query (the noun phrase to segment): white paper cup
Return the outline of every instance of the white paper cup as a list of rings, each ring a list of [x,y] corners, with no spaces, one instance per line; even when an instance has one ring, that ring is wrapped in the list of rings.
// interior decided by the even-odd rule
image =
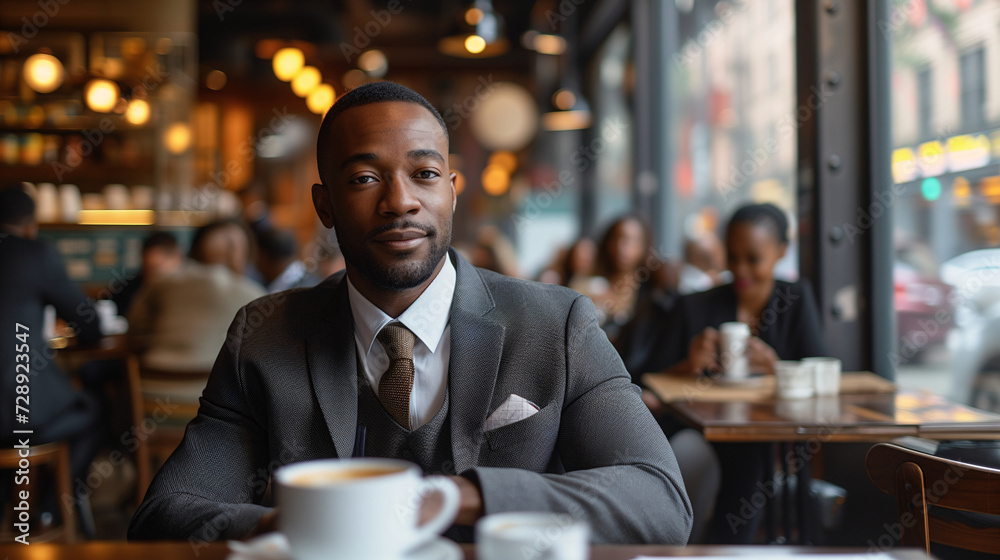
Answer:
[[[589,528],[587,524],[566,514],[527,512],[514,512],[489,515],[478,521],[476,525],[476,557],[480,560],[505,560],[527,558],[539,560],[586,560],[588,553]]]
[[[720,358],[722,369],[722,375],[726,380],[735,381],[744,379],[749,376],[749,369],[747,359],[745,355],[747,345],[750,335],[750,329],[747,324],[740,322],[727,322],[720,325]]]
[[[810,364],[814,367],[814,384],[816,394],[821,396],[838,395],[840,390],[840,382],[842,365],[840,359],[829,357],[810,357],[802,360],[803,363]]]
[[[454,520],[459,508],[459,490],[455,483],[443,476],[423,477],[418,465],[401,460],[372,458],[368,459],[328,459],[302,462],[283,467],[275,473],[280,530],[288,539],[293,558],[300,560],[315,560],[335,558],[395,559],[403,556],[406,552],[430,541],[448,528]],[[443,504],[436,517],[421,526],[417,524],[420,507],[426,494],[437,491],[442,494]]]
[[[777,361],[774,365],[776,394],[779,399],[795,399],[808,398],[815,395],[813,373],[813,365],[797,361]]]

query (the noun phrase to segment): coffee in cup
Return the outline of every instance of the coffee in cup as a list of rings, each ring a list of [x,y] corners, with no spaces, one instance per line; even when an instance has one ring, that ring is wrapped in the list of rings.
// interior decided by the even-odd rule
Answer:
[[[443,476],[423,477],[418,465],[395,459],[367,458],[363,459],[326,459],[302,462],[282,467],[275,474],[279,529],[287,536],[293,557],[299,560],[311,560],[339,558],[394,559],[432,540],[449,527],[457,515],[459,506],[459,491],[454,482]],[[434,492],[441,493],[442,507],[435,517],[421,526],[417,524],[421,505],[426,496]]]

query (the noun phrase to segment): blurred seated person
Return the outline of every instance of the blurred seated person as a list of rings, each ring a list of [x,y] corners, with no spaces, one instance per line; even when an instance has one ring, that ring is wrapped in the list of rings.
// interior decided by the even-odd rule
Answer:
[[[269,229],[259,233],[257,237],[257,268],[260,272],[264,281],[268,293],[274,293],[294,288],[309,287],[315,286],[320,280],[309,274],[304,263],[298,259],[298,247],[294,234],[288,230]]]
[[[728,267],[734,277],[732,283],[680,297],[663,330],[663,336],[646,362],[632,373],[666,370],[691,376],[720,371],[720,324],[737,320],[749,324],[752,335],[746,348],[751,372],[772,374],[776,360],[796,360],[808,357],[828,355],[822,334],[820,319],[811,289],[806,283],[792,283],[776,280],[773,273],[775,265],[784,255],[788,242],[788,221],[783,211],[771,204],[753,204],[738,209],[731,218],[726,229],[726,250]],[[716,544],[750,543],[759,524],[760,515],[734,522],[730,514],[739,516],[742,498],[749,501],[766,474],[763,448],[760,444],[725,443],[712,445],[721,467],[721,484],[715,499],[715,514],[708,523],[706,540]],[[696,504],[704,502],[692,489],[699,485],[691,480],[711,467],[703,464],[687,471],[682,463],[682,474]],[[662,410],[662,404],[651,395],[644,393],[643,398],[655,413]],[[677,449],[678,457],[697,452],[689,449]],[[673,444],[676,428],[666,427]]]
[[[219,348],[224,342],[231,317],[244,305],[266,293],[262,287],[242,275],[249,258],[250,242],[246,229],[237,221],[219,221],[204,226],[195,233],[190,252],[190,258],[180,269],[145,286],[137,295],[128,317],[130,326],[129,337],[132,345],[140,355],[143,367],[169,371],[207,371],[211,369]]]
[[[691,294],[680,299],[671,318],[671,335],[645,365],[646,371],[668,370],[692,375],[720,371],[718,327],[724,322],[739,321],[749,325],[752,336],[748,344],[747,353],[751,372],[772,374],[774,362],[778,360],[796,360],[806,357],[826,355],[818,311],[811,288],[806,282],[791,283],[774,279],[774,265],[784,256],[788,242],[788,221],[783,211],[771,204],[755,204],[742,207],[733,214],[726,231],[727,265],[733,276],[733,282],[703,292]]]
[[[677,290],[680,295],[684,295],[708,290],[731,280],[731,275],[726,269],[726,259],[724,246],[715,233],[708,231],[694,238],[689,238],[684,244],[684,261],[680,268]]]
[[[596,264],[597,248],[594,242],[589,237],[583,236],[571,245],[567,251],[563,262],[560,277],[560,284],[585,294],[599,292],[606,290],[608,285],[605,278],[592,276]]]
[[[334,235],[327,239],[319,239],[310,243],[306,251],[305,265],[316,285],[338,272],[345,269],[346,262]]]
[[[618,219],[608,227],[598,247],[596,274],[607,281],[603,288],[583,293],[593,300],[600,314],[600,326],[614,343],[622,326],[629,322],[634,315],[640,298],[640,292],[650,288],[651,268],[642,269],[646,256],[650,251],[651,243],[649,230],[644,222],[635,216],[628,215]],[[590,283],[590,287],[597,287],[596,283]]]
[[[516,254],[511,243],[496,226],[486,225],[480,229],[475,242],[469,250],[469,260],[475,266],[496,272],[503,275],[513,277],[519,277]]]
[[[115,302],[119,315],[127,315],[132,302],[144,283],[148,283],[173,272],[180,268],[184,262],[184,256],[180,249],[176,238],[168,232],[158,231],[150,234],[144,239],[142,247],[142,262],[140,271],[136,276],[127,282],[123,289],[112,295],[111,300]]]
[[[3,412],[0,416],[0,440],[7,448],[27,440],[33,445],[65,440],[69,442],[71,470],[74,479],[86,479],[90,464],[100,445],[98,405],[91,395],[75,389],[72,382],[56,365],[43,332],[44,308],[50,304],[74,331],[81,346],[95,344],[101,337],[97,315],[92,303],[68,276],[63,262],[55,249],[36,239],[38,230],[34,201],[19,185],[0,190],[0,321],[12,332],[7,336],[24,335],[0,346]],[[54,486],[48,485],[38,510],[33,510],[32,518],[45,524],[51,521],[57,505]],[[18,385],[31,388],[22,404],[26,409],[27,423],[16,423],[15,406]],[[6,502],[11,485],[4,481],[0,486],[0,503]],[[28,373],[30,382],[26,383],[17,379],[19,373]],[[13,430],[34,430],[30,435],[12,434]]]

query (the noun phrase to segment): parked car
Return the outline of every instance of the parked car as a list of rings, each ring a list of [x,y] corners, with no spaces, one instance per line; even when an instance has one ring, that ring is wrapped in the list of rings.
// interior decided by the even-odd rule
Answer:
[[[956,327],[949,337],[948,344],[951,350],[953,388],[951,398],[959,402],[964,402],[981,409],[1000,412],[1000,249],[983,249],[962,254],[944,263],[941,268],[941,279],[954,289],[951,299],[955,307]]]
[[[946,343],[949,331],[954,327],[953,307],[950,302],[953,288],[939,278],[935,259],[926,246],[914,243],[897,246],[893,270],[894,292],[894,304],[897,320],[897,340],[896,351],[901,363],[919,363],[928,349]]]

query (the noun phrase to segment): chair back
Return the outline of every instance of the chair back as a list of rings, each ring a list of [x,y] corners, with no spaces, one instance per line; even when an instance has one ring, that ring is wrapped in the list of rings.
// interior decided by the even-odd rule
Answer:
[[[69,543],[75,542],[76,538],[74,509],[71,501],[63,498],[67,496],[73,496],[69,446],[68,441],[59,441],[30,446],[27,455],[31,466],[33,479],[36,466],[47,465],[52,465],[55,485],[58,495],[58,500],[62,518],[62,528],[56,539]],[[21,450],[10,448],[0,448],[0,470],[11,470],[18,469],[25,457],[21,455]],[[31,542],[42,542],[50,539],[53,535],[45,534],[39,535],[31,534]],[[32,496],[37,493],[32,491]],[[15,498],[14,503],[19,503]]]
[[[897,498],[901,545],[923,548],[929,555],[931,542],[968,550],[989,553],[1000,551],[1000,527],[984,527],[964,522],[961,516],[939,516],[927,510],[932,506],[960,511],[1000,515],[1000,470],[937,457],[889,443],[878,443],[869,450],[865,461],[868,475],[879,489]]]
[[[141,366],[139,356],[132,354],[127,358],[127,369],[133,428],[136,432],[137,498],[140,503],[156,470],[180,444],[187,424],[197,415],[198,398],[207,382],[210,371],[182,371],[174,372],[148,369]]]

